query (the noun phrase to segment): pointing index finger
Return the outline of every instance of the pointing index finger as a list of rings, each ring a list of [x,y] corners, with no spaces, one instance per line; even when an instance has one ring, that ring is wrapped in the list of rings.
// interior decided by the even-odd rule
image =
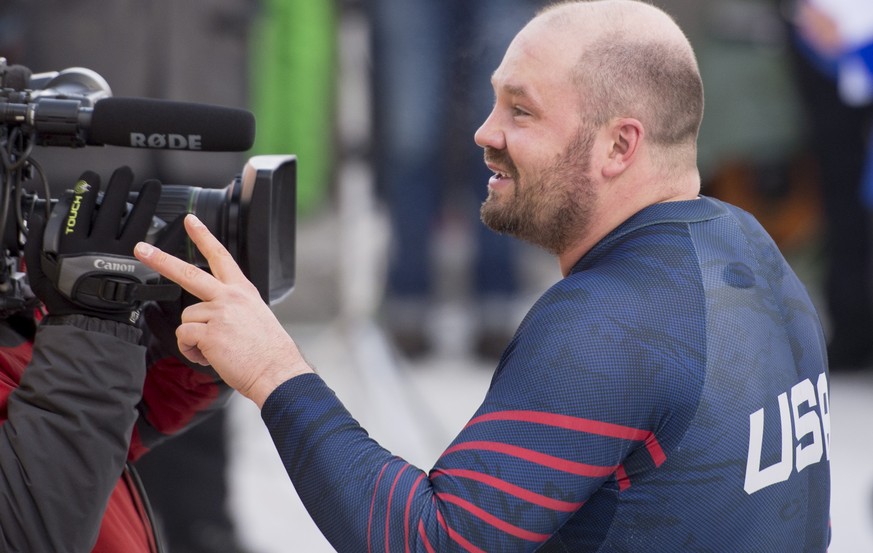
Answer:
[[[217,292],[217,280],[213,276],[193,265],[175,257],[145,242],[139,242],[134,249],[134,256],[148,267],[156,271],[170,280],[178,284],[189,293],[204,301],[211,301]]]
[[[211,301],[217,293],[219,283],[231,284],[245,277],[226,249],[194,215],[187,215],[184,222],[187,233],[209,264],[212,275],[151,245],[141,242],[135,247],[134,255],[147,266],[180,285],[188,292],[205,301]]]

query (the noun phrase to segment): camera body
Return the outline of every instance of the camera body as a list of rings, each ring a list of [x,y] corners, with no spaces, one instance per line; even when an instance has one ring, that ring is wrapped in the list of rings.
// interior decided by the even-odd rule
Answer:
[[[97,145],[214,151],[243,151],[250,148],[254,139],[254,118],[248,111],[207,105],[132,98],[113,98],[108,84],[95,72],[80,67],[57,72],[33,74],[23,66],[11,66],[0,56],[0,229],[3,233],[0,261],[0,316],[26,309],[33,300],[21,262],[27,237],[27,221],[35,210],[43,210],[48,221],[56,200],[52,199],[47,179],[39,163],[32,156],[33,146],[83,147]],[[252,156],[224,188],[163,184],[160,201],[146,241],[158,243],[169,225],[187,213],[196,214],[229,251],[266,302],[275,304],[293,291],[295,272],[296,217],[296,157],[292,155]],[[184,246],[172,253],[205,269],[206,262],[186,237]]]

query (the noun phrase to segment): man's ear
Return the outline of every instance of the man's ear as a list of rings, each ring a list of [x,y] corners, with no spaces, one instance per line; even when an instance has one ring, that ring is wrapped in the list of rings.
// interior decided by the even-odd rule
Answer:
[[[639,120],[631,118],[621,118],[613,121],[608,131],[608,136],[610,143],[607,160],[602,169],[603,176],[607,178],[613,178],[624,172],[635,160],[640,149],[645,132],[642,124]]]

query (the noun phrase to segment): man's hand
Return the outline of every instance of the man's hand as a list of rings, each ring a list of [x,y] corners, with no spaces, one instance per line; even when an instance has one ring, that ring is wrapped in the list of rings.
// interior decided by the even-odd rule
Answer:
[[[249,281],[224,247],[194,215],[188,215],[185,220],[185,228],[190,238],[207,260],[212,274],[143,242],[136,246],[135,255],[142,263],[176,283],[202,301],[185,309],[182,313],[181,323],[176,332],[179,349],[184,356],[193,362],[212,365],[226,383],[253,401],[260,407],[276,387],[292,377],[313,371],[306,363],[293,341],[262,299],[256,287]]]

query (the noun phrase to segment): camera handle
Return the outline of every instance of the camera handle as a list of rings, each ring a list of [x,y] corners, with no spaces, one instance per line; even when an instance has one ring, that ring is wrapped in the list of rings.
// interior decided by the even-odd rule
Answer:
[[[72,256],[60,255],[44,251],[42,258],[42,269],[56,285],[58,291],[76,303],[101,311],[114,312],[122,312],[134,310],[144,301],[173,301],[180,297],[181,289],[176,284],[164,284],[150,283],[158,278],[158,274],[149,270],[137,260],[128,257],[93,253]]]
[[[134,310],[144,301],[172,301],[180,298],[181,290],[175,283],[160,284],[159,275],[131,256],[93,252],[86,252],[71,254],[59,254],[59,238],[63,232],[62,227],[67,219],[64,215],[69,210],[70,200],[69,195],[53,210],[45,228],[41,265],[43,271],[55,285],[58,291],[72,301],[100,311],[113,312],[122,312]]]

